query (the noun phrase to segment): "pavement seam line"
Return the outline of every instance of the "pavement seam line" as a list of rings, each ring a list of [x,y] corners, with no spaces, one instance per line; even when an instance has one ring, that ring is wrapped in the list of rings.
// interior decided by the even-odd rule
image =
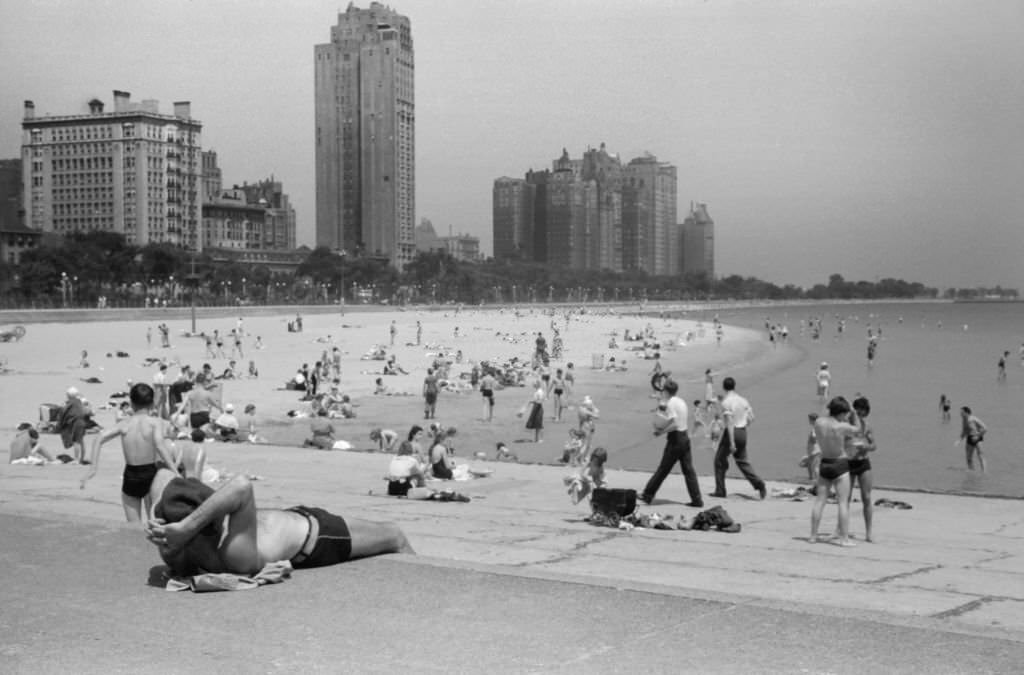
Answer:
[[[894,574],[867,581],[861,582],[860,583],[871,585],[881,584],[896,580],[903,579],[920,574],[942,569],[944,566],[940,564],[934,564],[908,571]]]
[[[933,618],[940,619],[957,618],[962,616],[967,613],[979,608],[986,604],[1004,599],[986,595],[971,601],[950,609],[930,615]]]
[[[545,559],[542,561],[526,561],[509,565],[509,567],[530,567],[539,564],[555,564],[571,560],[575,558],[577,554],[584,550],[592,544],[602,543],[618,536],[621,533],[614,531],[576,543],[571,550],[554,557]]]

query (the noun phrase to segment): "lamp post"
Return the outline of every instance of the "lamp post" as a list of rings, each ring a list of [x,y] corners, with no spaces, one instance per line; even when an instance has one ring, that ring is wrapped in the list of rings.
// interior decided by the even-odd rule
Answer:
[[[75,288],[78,282],[78,277],[74,276],[71,284],[70,285],[70,303],[73,307],[75,302],[74,298]]]
[[[61,285],[62,307],[67,307],[68,301],[68,278],[66,272],[61,272]]]
[[[242,298],[244,299],[246,296],[246,277],[243,276],[241,280],[242,286]]]
[[[335,254],[340,257],[339,268],[339,307],[341,316],[344,316],[345,306],[345,293],[344,270],[344,265],[347,254],[346,248],[335,249]]]

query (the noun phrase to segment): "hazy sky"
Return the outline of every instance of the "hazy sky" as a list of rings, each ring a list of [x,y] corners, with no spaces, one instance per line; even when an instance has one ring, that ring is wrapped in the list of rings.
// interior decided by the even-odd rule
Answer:
[[[399,0],[391,6],[411,18],[416,60],[417,218],[430,218],[440,232],[476,234],[490,253],[492,180],[548,167],[564,146],[573,157],[602,142],[625,161],[646,151],[677,165],[680,222],[692,201],[705,201],[716,224],[717,272],[809,286],[836,272],[852,280],[892,276],[937,286],[1024,285],[1024,4],[1017,0],[969,1],[732,2],[725,0],[518,0]],[[276,175],[294,201],[300,243],[312,243],[315,218],[313,142],[313,46],[326,41],[345,2],[130,0],[2,1],[0,14],[0,157],[19,156],[23,99],[35,100],[37,114],[87,112],[86,102],[96,96],[112,106],[112,89],[128,90],[134,100],[157,99],[166,113],[174,100],[191,100],[193,115],[203,122],[203,148],[217,150],[226,185]]]

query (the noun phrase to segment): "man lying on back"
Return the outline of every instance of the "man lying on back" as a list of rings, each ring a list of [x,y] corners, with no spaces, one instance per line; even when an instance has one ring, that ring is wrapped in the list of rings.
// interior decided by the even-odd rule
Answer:
[[[403,533],[395,524],[342,518],[321,509],[301,506],[285,509],[257,509],[252,483],[240,475],[215,491],[197,480],[175,477],[171,471],[161,470],[153,483],[153,515],[146,527],[147,537],[158,549],[161,557],[176,575],[185,576],[206,572],[225,572],[247,575],[256,574],[266,563],[288,560],[297,568],[331,565],[358,558],[390,553],[415,553]]]

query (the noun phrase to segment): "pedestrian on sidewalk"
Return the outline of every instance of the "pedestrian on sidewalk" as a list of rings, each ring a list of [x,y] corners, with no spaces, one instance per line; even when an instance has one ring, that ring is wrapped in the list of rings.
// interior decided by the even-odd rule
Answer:
[[[678,395],[678,384],[673,380],[668,380],[664,386],[664,392],[668,397],[663,414],[660,410],[655,422],[654,436],[666,435],[666,442],[661,461],[640,495],[641,501],[650,505],[664,480],[670,473],[674,465],[678,460],[691,501],[686,506],[701,508],[703,504],[698,479],[693,466],[691,446],[689,437],[688,412],[685,401]]]
[[[756,474],[747,458],[747,431],[749,424],[753,422],[754,414],[749,401],[735,391],[736,384],[734,378],[726,377],[721,384],[725,393],[720,405],[722,414],[725,420],[725,429],[718,446],[714,462],[716,489],[710,496],[726,498],[725,477],[731,455],[736,465],[750,483],[758,492],[761,499],[766,498],[766,487],[764,481]]]

